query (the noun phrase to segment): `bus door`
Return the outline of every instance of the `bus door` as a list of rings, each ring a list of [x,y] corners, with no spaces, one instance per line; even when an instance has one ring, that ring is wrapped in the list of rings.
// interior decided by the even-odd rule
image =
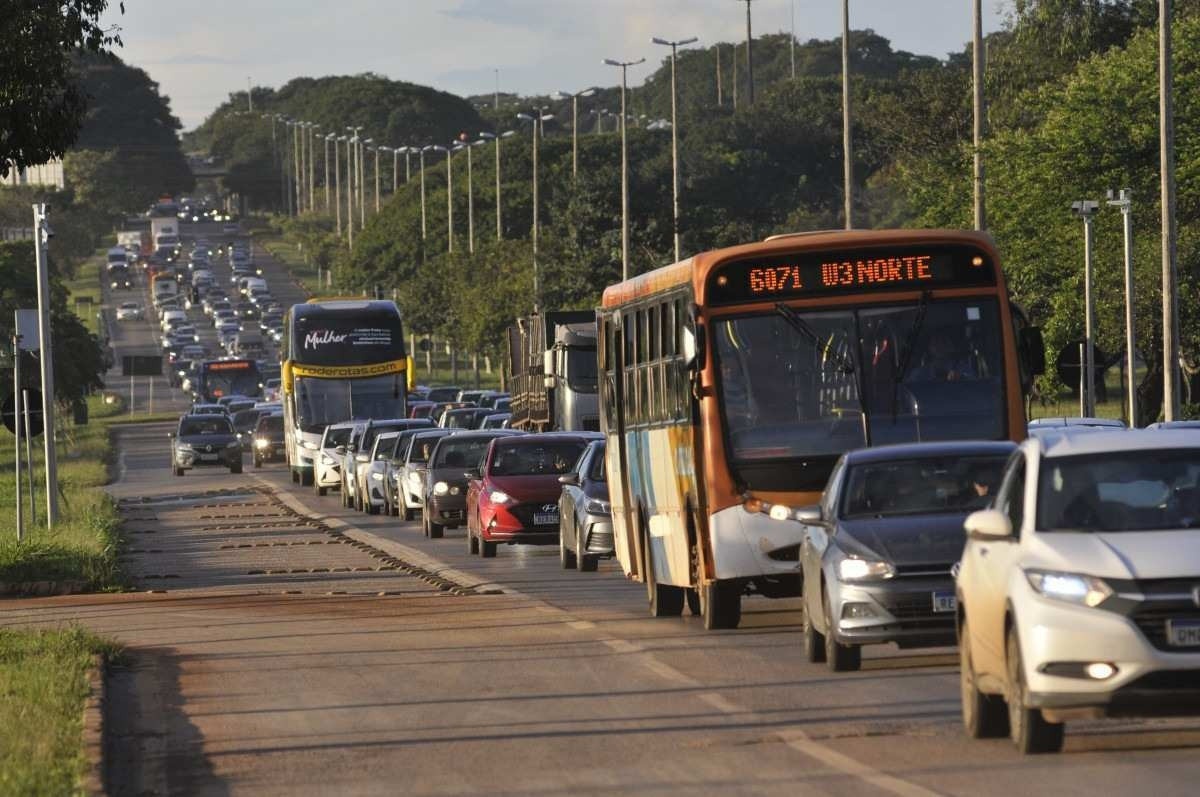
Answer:
[[[610,378],[607,416],[609,423],[607,452],[615,553],[628,575],[641,577],[643,572],[639,557],[640,546],[631,538],[637,528],[632,519],[633,496],[630,487],[633,472],[630,467],[627,430],[628,416],[626,403],[629,393],[628,382],[625,371],[630,344],[626,338],[628,326],[625,322],[633,318],[632,314],[617,311],[607,319],[606,332],[610,337],[606,339]],[[613,484],[620,486],[615,492],[610,489]]]

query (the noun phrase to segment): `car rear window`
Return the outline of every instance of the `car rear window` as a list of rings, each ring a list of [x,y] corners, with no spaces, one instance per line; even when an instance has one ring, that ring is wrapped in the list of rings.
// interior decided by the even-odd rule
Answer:
[[[433,468],[453,467],[476,468],[485,454],[492,438],[488,437],[460,439],[449,438],[442,441],[431,464]]]
[[[554,475],[567,474],[578,461],[585,446],[582,441],[556,441],[554,442],[498,445],[494,453],[490,468],[490,474],[496,476]]]

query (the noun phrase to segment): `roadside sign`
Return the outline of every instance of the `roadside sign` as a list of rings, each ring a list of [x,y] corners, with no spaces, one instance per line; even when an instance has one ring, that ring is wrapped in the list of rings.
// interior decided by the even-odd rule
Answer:
[[[20,338],[19,345],[20,349],[27,351],[36,351],[40,350],[39,329],[39,315],[37,309],[17,309],[16,314],[16,324],[17,334]]]
[[[122,376],[132,377],[141,376],[159,376],[163,374],[162,356],[133,355],[122,357]]]
[[[29,416],[29,431],[32,436],[40,436],[44,429],[41,392],[37,390],[28,390],[30,411]],[[5,399],[0,410],[4,426],[12,433],[16,433],[16,423],[18,419],[24,424],[24,415],[15,413],[16,403],[15,394],[10,393]],[[21,435],[25,433],[24,426],[22,426]]]

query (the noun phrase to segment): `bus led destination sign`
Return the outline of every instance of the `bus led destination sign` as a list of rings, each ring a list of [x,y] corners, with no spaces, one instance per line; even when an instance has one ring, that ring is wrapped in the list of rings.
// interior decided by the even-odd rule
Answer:
[[[720,267],[709,284],[709,301],[725,302],[807,297],[835,293],[868,293],[884,291],[995,285],[995,278],[991,265],[982,255],[968,251],[903,251],[899,252],[829,253],[733,262]]]

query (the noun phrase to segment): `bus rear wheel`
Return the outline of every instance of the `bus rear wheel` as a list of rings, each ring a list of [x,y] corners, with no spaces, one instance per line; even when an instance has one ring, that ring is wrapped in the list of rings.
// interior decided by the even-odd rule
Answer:
[[[714,580],[706,583],[699,587],[701,611],[704,621],[704,627],[708,630],[733,629],[739,626],[741,614],[741,583],[734,581],[718,581]]]
[[[648,533],[643,530],[643,560],[646,569],[645,578],[647,589],[650,613],[653,617],[677,617],[682,615],[685,599],[685,589],[676,586],[658,584],[656,579]]]

